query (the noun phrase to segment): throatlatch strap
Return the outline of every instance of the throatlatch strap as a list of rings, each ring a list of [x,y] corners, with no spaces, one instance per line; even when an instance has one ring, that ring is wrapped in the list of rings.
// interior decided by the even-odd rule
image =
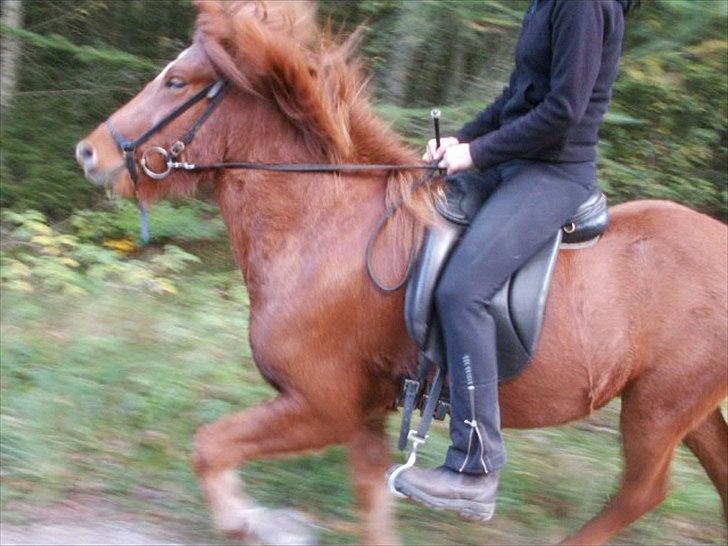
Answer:
[[[148,244],[150,239],[150,235],[148,217],[147,212],[145,208],[140,201],[138,202],[138,206],[140,214],[140,238],[144,245]]]

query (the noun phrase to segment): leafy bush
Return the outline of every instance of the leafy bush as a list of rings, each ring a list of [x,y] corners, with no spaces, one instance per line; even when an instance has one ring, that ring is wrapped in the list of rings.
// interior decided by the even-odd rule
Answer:
[[[726,144],[728,80],[728,44],[725,40],[726,30],[725,4],[706,2],[662,1],[645,5],[634,25],[633,46],[625,54],[620,75],[615,84],[612,110],[616,115],[606,119],[602,131],[602,173],[606,188],[618,202],[645,196],[671,199],[721,218],[726,218],[728,151]],[[695,32],[675,32],[670,15],[689,22]]]
[[[4,288],[20,291],[31,292],[42,290],[72,294],[83,294],[102,286],[114,285],[124,288],[147,290],[156,293],[176,293],[176,275],[184,270],[192,262],[199,262],[199,258],[173,245],[166,245],[163,251],[148,260],[126,259],[124,253],[92,244],[75,235],[61,233],[49,225],[45,216],[37,211],[32,210],[22,213],[3,211],[5,248],[0,254],[0,280]]]
[[[217,208],[201,201],[191,200],[178,206],[165,202],[157,203],[148,210],[151,241],[162,241],[172,239],[189,241],[203,239],[210,239],[220,235],[224,230],[224,224],[216,214]],[[138,239],[140,229],[139,210],[133,202],[117,199],[112,201],[109,210],[77,210],[70,219],[70,224],[79,238],[83,240],[96,241],[107,239]]]

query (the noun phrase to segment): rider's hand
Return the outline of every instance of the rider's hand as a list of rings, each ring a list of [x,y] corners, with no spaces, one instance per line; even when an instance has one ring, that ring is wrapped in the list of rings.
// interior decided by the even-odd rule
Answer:
[[[436,159],[441,159],[446,149],[459,143],[458,139],[454,137],[446,137],[441,139],[441,144],[439,148],[437,148],[436,139],[432,139],[428,142],[426,152],[423,156],[422,159],[426,161],[432,161]]]
[[[453,175],[459,172],[472,168],[474,165],[470,152],[470,143],[463,143],[449,146],[444,152],[442,159],[438,164],[439,168],[446,169],[448,175]]]

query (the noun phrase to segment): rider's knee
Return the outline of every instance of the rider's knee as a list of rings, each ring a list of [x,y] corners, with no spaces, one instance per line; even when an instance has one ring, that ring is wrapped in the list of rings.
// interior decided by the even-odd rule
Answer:
[[[447,315],[448,313],[461,311],[473,303],[473,297],[463,284],[445,273],[442,278],[437,287],[435,293],[435,301],[438,312],[442,315]]]

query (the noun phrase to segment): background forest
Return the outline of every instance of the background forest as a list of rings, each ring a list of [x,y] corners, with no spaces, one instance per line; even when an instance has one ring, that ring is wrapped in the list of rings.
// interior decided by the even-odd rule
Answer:
[[[2,75],[0,142],[1,273],[2,305],[0,356],[2,360],[1,503],[6,536],[30,536],[38,526],[68,520],[92,527],[94,517],[126,523],[144,521],[159,540],[216,541],[188,466],[192,432],[198,425],[271,396],[241,343],[247,336],[247,297],[227,247],[226,235],[214,204],[204,199],[159,205],[151,211],[152,245],[139,248],[137,208],[91,188],[74,160],[75,142],[139,90],[188,44],[195,13],[189,0],[2,0],[1,5]],[[599,176],[611,203],[644,197],[669,198],[725,221],[728,210],[728,0],[645,0],[629,18],[624,53],[611,108],[601,130]],[[503,88],[512,67],[512,51],[528,0],[364,0],[357,2],[321,0],[320,18],[345,34],[363,24],[362,54],[367,60],[376,110],[414,147],[422,147],[431,134],[430,108],[442,108],[444,131],[458,129]],[[612,405],[584,423],[550,430],[507,433],[511,462],[504,475],[499,517],[489,527],[462,525],[448,516],[410,507],[401,509],[406,542],[538,543],[555,541],[599,509],[619,475],[616,406]],[[335,449],[292,462],[259,462],[243,470],[252,494],[269,505],[299,505],[317,516],[327,543],[353,541],[353,509],[346,481],[345,452]],[[725,542],[716,493],[688,452],[680,453],[675,471],[675,491],[665,504],[618,539],[626,543]],[[441,428],[427,455],[436,462],[446,443]],[[77,513],[92,514],[79,523]]]

